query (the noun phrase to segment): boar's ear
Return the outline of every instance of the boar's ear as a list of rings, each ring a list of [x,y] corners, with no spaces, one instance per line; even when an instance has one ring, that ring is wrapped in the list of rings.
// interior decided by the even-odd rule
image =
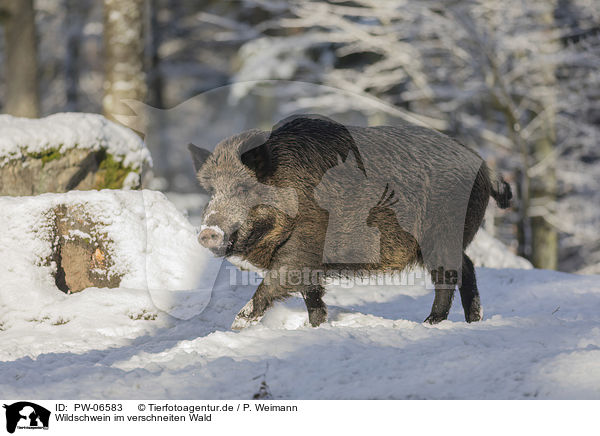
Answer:
[[[262,182],[274,172],[276,163],[272,151],[272,144],[268,139],[266,132],[261,133],[246,141],[240,150],[240,158],[243,164],[254,172],[258,180]]]
[[[211,154],[208,150],[198,147],[190,143],[188,144],[188,148],[192,156],[194,164],[195,171],[198,172],[207,159]]]

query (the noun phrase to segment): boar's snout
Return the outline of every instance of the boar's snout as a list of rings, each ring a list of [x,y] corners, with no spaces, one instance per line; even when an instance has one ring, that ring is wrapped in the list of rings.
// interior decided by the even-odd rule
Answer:
[[[220,251],[220,249],[224,247],[224,232],[218,228],[214,226],[210,226],[202,229],[198,237],[200,244],[209,249],[213,251]]]

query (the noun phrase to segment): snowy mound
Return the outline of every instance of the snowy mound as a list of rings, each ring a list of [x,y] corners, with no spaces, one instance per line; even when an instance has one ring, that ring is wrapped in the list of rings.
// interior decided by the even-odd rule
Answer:
[[[60,153],[73,149],[87,149],[95,151],[105,149],[115,160],[132,169],[136,170],[145,164],[151,165],[151,158],[148,150],[141,139],[132,131],[108,120],[100,114],[78,113],[59,113],[40,119],[32,119],[15,117],[8,115],[0,115],[0,167],[12,160],[19,159],[25,156],[39,154],[54,150]]]
[[[138,319],[155,319],[161,310],[182,318],[193,316],[200,312],[208,302],[214,282],[214,276],[203,277],[203,272],[214,270],[215,259],[197,241],[196,231],[182,214],[160,192],[104,190],[84,192],[75,191],[63,194],[47,194],[31,197],[0,197],[0,325],[0,331],[5,330],[36,327],[44,333],[43,325],[61,325],[67,323],[78,335],[83,326],[103,325],[118,335],[119,330],[124,324],[139,327],[134,321]],[[58,289],[55,277],[57,270],[56,262],[50,262],[53,248],[52,222],[48,219],[50,210],[60,205],[79,207],[100,224],[100,231],[108,241],[112,260],[111,273],[121,277],[119,289],[88,289],[77,294],[67,295]]]
[[[512,253],[507,246],[492,236],[482,228],[477,233],[473,241],[466,250],[467,254],[472,260],[475,265],[479,267],[498,268],[532,269],[533,265],[527,260]]]

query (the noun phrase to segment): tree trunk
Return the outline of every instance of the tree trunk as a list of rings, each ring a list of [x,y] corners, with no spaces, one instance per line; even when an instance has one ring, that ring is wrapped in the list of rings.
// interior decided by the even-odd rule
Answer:
[[[158,20],[158,15],[160,8],[160,4],[158,0],[150,0],[149,9],[149,45],[147,62],[149,94],[149,104],[160,109],[164,109],[163,88],[163,78],[160,69],[160,63],[159,48],[161,41],[161,31]]]
[[[557,197],[556,160],[553,155],[555,143],[554,111],[547,106],[543,129],[544,136],[532,144],[533,157],[535,162],[549,161],[542,172],[530,179],[530,199],[533,209],[544,213],[535,213],[530,222],[532,239],[531,244],[531,261],[536,268],[551,269],[556,269],[558,265],[558,233],[556,229],[547,219],[545,215],[553,212]],[[552,105],[548,101],[546,105]]]
[[[33,0],[2,0],[1,5],[4,25],[6,48],[6,99],[3,112],[16,116],[35,118],[39,116],[39,102],[37,86],[37,74],[38,70],[37,61],[35,22]]]
[[[80,0],[66,0],[65,4],[66,8],[68,24],[66,24],[67,40],[65,63],[66,95],[66,111],[71,112],[75,112],[79,111],[79,85],[80,69],[79,65],[80,61],[80,49],[83,33],[83,26],[87,16],[87,9],[89,6],[88,2],[83,2]]]
[[[556,228],[542,215],[537,215],[531,218],[531,228],[532,240],[531,261],[536,268],[549,269],[556,269],[558,265],[558,234]],[[556,199],[557,182],[554,164],[551,164],[542,174],[531,179],[531,189],[530,194],[531,204],[535,205],[535,209],[547,210],[551,211]],[[539,157],[546,157],[553,151],[554,141],[550,138],[545,138],[533,144],[533,148]]]
[[[558,233],[556,229],[547,219],[548,214],[553,213],[557,197],[556,156],[553,155],[556,141],[555,123],[556,87],[556,79],[554,69],[551,65],[542,65],[540,75],[545,91],[544,95],[541,99],[542,107],[540,116],[542,121],[541,136],[531,144],[532,162],[536,162],[543,166],[543,170],[530,178],[530,203],[534,211],[539,210],[532,217],[530,222],[532,239],[531,252],[531,261],[536,268],[549,269],[556,269],[558,265]],[[548,42],[541,49],[544,54],[551,54],[560,51],[559,42]],[[543,17],[543,24],[551,27],[554,17],[549,13]],[[548,41],[553,41],[549,36]]]
[[[113,114],[131,115],[131,111],[121,100],[128,99],[144,101],[147,90],[144,71],[144,0],[104,0],[104,28],[105,62],[106,63],[103,105],[103,114],[109,118],[114,119]]]

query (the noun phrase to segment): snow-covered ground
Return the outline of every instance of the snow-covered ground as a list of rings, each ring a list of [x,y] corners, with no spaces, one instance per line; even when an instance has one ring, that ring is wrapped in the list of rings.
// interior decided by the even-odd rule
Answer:
[[[260,324],[235,333],[229,328],[237,312],[252,297],[255,277],[243,274],[226,262],[210,261],[195,240],[195,230],[162,194],[149,191],[134,193],[101,191],[97,193],[73,193],[25,198],[0,198],[0,390],[6,398],[155,398],[182,399],[253,398],[264,381],[274,399],[351,398],[443,399],[462,398],[600,398],[600,278],[537,270],[477,268],[477,273],[485,314],[482,323],[465,324],[458,297],[448,320],[436,326],[421,324],[432,304],[432,291],[419,286],[363,286],[331,285],[326,300],[330,309],[329,321],[316,329],[308,326],[304,303],[297,297],[271,308]],[[46,248],[34,231],[41,210],[64,199],[103,210],[108,235],[127,235],[120,245],[128,270],[119,289],[89,289],[73,295],[62,294],[53,284],[50,267],[36,266],[36,258]],[[528,267],[507,253],[484,233],[472,250],[479,263]],[[216,270],[221,265],[208,305],[202,309],[192,288],[203,278],[189,271]],[[144,244],[131,232],[143,227]],[[146,271],[146,279],[140,279],[140,271]],[[479,259],[477,252],[489,255]],[[136,264],[136,255],[144,261]]]

